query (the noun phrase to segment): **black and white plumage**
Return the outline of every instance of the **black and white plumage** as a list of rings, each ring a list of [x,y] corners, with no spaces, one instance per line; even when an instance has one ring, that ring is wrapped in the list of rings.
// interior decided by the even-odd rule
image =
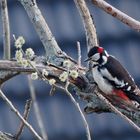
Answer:
[[[91,48],[88,54],[88,59],[85,61],[92,61],[93,64],[92,69],[93,73],[93,77],[98,86],[102,92],[109,96],[112,95],[116,97],[121,99],[122,100],[130,102],[128,103],[133,103],[136,107],[140,107],[140,91],[134,81],[130,74],[128,72],[115,57],[112,56],[107,54],[107,52],[101,47],[96,46],[92,48]]]

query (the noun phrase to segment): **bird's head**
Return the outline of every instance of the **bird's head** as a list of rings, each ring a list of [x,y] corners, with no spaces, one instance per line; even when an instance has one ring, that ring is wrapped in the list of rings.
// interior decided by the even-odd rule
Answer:
[[[107,61],[108,55],[106,51],[105,52],[104,48],[97,46],[95,46],[89,50],[88,55],[88,59],[84,60],[87,61],[91,61],[98,64],[102,64],[101,65],[106,63]]]

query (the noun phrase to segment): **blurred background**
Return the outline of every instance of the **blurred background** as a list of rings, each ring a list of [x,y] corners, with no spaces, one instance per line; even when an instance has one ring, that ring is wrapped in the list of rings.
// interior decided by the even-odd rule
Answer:
[[[64,92],[59,89],[54,96],[49,96],[50,86],[40,81],[34,81],[35,88],[40,109],[46,131],[50,140],[60,140],[64,139],[71,140],[85,140],[86,136],[85,129],[81,117],[76,109]],[[121,62],[128,70],[134,78],[139,86],[140,84],[140,34],[130,28],[90,3],[88,3],[92,15],[93,15],[97,30],[100,46],[104,47],[108,52],[118,58]],[[72,0],[37,0],[38,5],[58,43],[62,50],[66,51],[69,55],[75,59],[77,59],[77,54],[76,41],[80,41],[82,52],[82,59],[83,65],[85,65],[83,61],[86,57],[87,53],[86,47],[85,34],[82,22],[74,3]],[[86,115],[92,136],[92,139],[97,140],[140,140],[140,134],[123,119],[113,114],[106,113],[98,114],[94,113],[89,115]],[[20,35],[24,36],[27,45],[24,45],[24,50],[27,47],[32,47],[37,55],[44,55],[44,49],[22,5],[16,0],[8,0],[10,23],[11,30],[12,54],[14,57],[15,50],[12,35],[13,33],[17,37]],[[30,96],[27,78],[25,75],[21,75],[9,80],[3,87],[4,92],[19,110],[23,113],[26,100],[30,98]],[[18,128],[20,121],[5,103],[1,98],[0,101],[0,130],[14,134]],[[106,0],[112,5],[134,18],[138,20],[140,19],[140,7],[139,9],[140,1],[138,0],[116,0],[118,1],[110,0]],[[32,107],[29,117],[29,121],[36,130],[40,133],[36,120],[33,108]],[[27,128],[25,128],[21,140],[33,140],[34,138]],[[1,17],[0,20],[0,58],[2,58],[3,47],[2,38],[2,28]],[[77,101],[78,101],[83,109],[85,103],[75,96]]]

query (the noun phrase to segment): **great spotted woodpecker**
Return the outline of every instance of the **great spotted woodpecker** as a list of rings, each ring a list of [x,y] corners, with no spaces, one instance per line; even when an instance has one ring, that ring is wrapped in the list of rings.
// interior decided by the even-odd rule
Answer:
[[[106,97],[110,97],[108,98],[112,100],[111,101],[115,102],[115,99],[117,103],[115,104],[118,104],[118,101],[125,102],[126,104],[126,102],[132,105],[133,104],[138,110],[140,107],[140,91],[130,74],[128,72],[121,64],[116,58],[110,55],[101,47],[96,46],[92,48],[91,48],[88,53],[88,59],[84,61],[91,61],[93,65],[92,66],[93,77],[95,82],[98,86],[100,90],[104,93],[105,93]]]

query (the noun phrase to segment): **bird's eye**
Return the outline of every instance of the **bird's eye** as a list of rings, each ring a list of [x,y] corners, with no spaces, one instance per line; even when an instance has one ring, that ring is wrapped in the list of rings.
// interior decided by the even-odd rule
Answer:
[[[92,60],[95,61],[99,60],[100,56],[100,55],[101,54],[97,53],[92,56]]]

